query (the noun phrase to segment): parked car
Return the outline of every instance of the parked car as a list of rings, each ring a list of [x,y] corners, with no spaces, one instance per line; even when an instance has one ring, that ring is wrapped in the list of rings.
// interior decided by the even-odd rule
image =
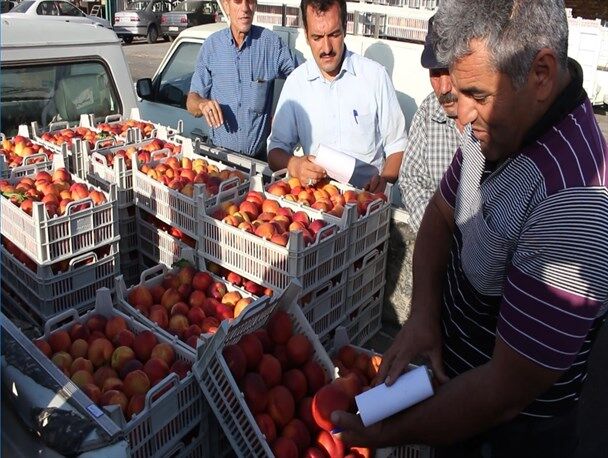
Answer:
[[[8,12],[17,5],[17,2],[12,0],[4,0],[0,1],[0,13],[4,13]]]
[[[176,5],[172,11],[162,14],[161,25],[161,30],[163,34],[171,39],[175,37],[186,28],[198,25],[219,22],[221,17],[221,11],[216,1],[194,0],[186,0]]]
[[[73,4],[67,1],[59,0],[27,0],[18,4],[7,13],[3,14],[4,17],[21,17],[25,16],[29,17],[42,16],[47,19],[69,22],[86,23],[102,26],[109,29],[112,29],[111,23],[107,20],[94,15],[88,15]]]
[[[166,0],[140,0],[127,3],[126,10],[115,13],[114,25],[114,29],[117,35],[126,43],[131,43],[134,37],[140,36],[145,37],[149,43],[155,43],[161,31],[161,18],[163,13],[171,11],[173,7],[173,2]],[[164,38],[169,39],[166,35]]]

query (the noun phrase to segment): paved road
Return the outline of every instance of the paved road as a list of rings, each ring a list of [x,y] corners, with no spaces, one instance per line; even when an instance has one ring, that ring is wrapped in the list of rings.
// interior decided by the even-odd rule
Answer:
[[[141,78],[152,78],[152,77],[169,48],[171,43],[166,42],[161,39],[155,44],[149,44],[143,39],[136,39],[130,44],[123,44],[123,50],[129,64],[132,78],[134,82]]]

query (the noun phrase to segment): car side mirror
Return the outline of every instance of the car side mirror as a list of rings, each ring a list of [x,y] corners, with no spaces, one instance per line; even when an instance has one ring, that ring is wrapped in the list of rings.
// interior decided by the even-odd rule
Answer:
[[[137,80],[136,85],[136,90],[137,94],[140,98],[145,100],[149,100],[153,99],[153,91],[152,80],[149,78],[145,78]]]

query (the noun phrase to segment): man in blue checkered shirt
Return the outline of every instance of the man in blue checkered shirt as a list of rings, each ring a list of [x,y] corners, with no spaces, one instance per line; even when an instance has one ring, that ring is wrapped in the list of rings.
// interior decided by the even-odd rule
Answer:
[[[398,181],[404,207],[410,217],[410,227],[417,232],[428,203],[435,192],[462,139],[462,126],[457,125],[457,98],[453,91],[448,69],[441,63],[437,61],[431,40],[432,17],[429,21],[429,29],[421,59],[421,65],[429,70],[431,84],[434,92],[428,95],[415,113],[410,130]]]
[[[209,138],[213,144],[262,160],[266,159],[266,142],[270,129],[270,118],[273,98],[274,82],[275,78],[286,78],[298,64],[289,49],[274,32],[252,24],[257,0],[222,0],[226,12],[230,20],[230,26],[213,34],[204,42],[198,55],[187,101],[187,110],[197,117],[204,117],[210,128]]]

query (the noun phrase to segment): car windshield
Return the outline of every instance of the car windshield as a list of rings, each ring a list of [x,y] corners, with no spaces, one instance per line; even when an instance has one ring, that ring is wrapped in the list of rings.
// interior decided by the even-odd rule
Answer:
[[[149,2],[141,1],[137,1],[139,2],[129,2],[127,6],[126,10],[137,11],[142,11],[146,9],[149,4]]]
[[[184,1],[180,3],[172,10],[175,11],[194,11],[198,9],[204,2],[202,1]]]
[[[24,13],[35,3],[32,1],[25,1],[15,6],[11,11],[11,12],[15,12]]]

